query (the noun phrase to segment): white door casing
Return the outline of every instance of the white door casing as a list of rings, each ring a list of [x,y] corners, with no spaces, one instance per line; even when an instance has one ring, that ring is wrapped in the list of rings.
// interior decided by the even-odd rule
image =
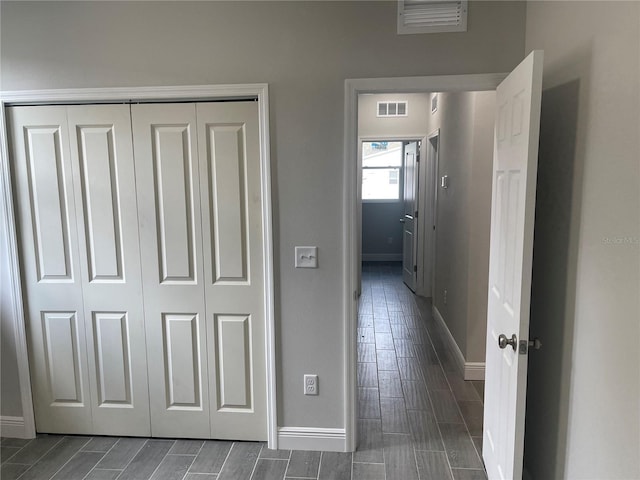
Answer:
[[[404,155],[403,164],[404,175],[403,190],[403,263],[403,281],[411,290],[415,292],[417,279],[417,256],[418,206],[419,152],[418,142],[404,143],[403,150]]]
[[[527,365],[527,348],[529,324],[537,163],[542,79],[543,51],[534,51],[498,86],[496,94],[497,109],[494,150],[490,253],[484,418],[483,456],[489,479],[522,479]],[[516,335],[514,345],[497,346],[502,333],[509,339]],[[519,342],[525,342],[525,349],[521,354]]]

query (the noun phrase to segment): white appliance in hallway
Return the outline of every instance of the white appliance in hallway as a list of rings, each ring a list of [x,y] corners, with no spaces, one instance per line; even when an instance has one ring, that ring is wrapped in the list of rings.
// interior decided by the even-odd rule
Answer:
[[[8,108],[16,191],[36,425],[40,432],[267,440],[263,237],[257,104],[250,102],[18,107]]]

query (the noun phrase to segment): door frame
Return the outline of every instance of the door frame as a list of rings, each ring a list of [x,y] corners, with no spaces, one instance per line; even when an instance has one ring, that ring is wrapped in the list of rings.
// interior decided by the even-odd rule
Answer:
[[[430,288],[423,287],[423,292],[428,294],[432,299],[435,297],[435,274],[436,252],[437,220],[438,188],[439,157],[440,145],[440,127],[428,134],[425,147],[426,151],[425,166],[425,200],[424,243],[425,247],[423,271],[423,283],[428,284]],[[426,222],[427,214],[431,220],[431,224],[432,228],[428,228]],[[431,278],[426,278],[427,270]],[[429,268],[425,268],[428,262]]]
[[[361,295],[362,264],[362,207],[363,201],[361,197],[362,173],[362,143],[379,141],[408,142],[421,142],[419,151],[420,159],[424,158],[424,150],[425,142],[427,137],[422,133],[416,133],[407,135],[370,135],[358,136],[357,155],[357,191],[358,207],[357,218],[358,224],[356,230],[358,237],[358,275],[357,279],[358,291],[358,295]],[[419,277],[417,283],[417,288],[422,288],[422,282]],[[404,187],[404,179],[401,177],[401,187]],[[403,157],[402,169],[404,172],[404,159]],[[418,252],[418,258],[420,258],[420,252]],[[420,248],[420,243],[417,247]],[[401,199],[397,201],[401,202]]]
[[[344,406],[345,446],[348,451],[354,451],[357,444],[357,309],[359,286],[359,266],[358,243],[361,233],[358,229],[358,154],[358,98],[360,94],[440,92],[486,91],[494,90],[507,75],[506,73],[481,74],[375,78],[346,79],[344,84],[343,191],[343,271],[344,363]]]
[[[6,230],[9,253],[9,268],[11,277],[10,290],[11,307],[17,359],[23,417],[14,417],[14,425],[9,424],[12,434],[32,439],[35,435],[35,425],[28,356],[16,226],[9,154],[7,139],[6,107],[14,105],[91,104],[99,103],[196,101],[257,99],[258,109],[260,165],[262,204],[264,274],[265,341],[267,385],[267,419],[268,447],[276,449],[278,445],[277,428],[277,410],[274,294],[272,209],[268,83],[251,84],[96,88],[8,91],[0,92],[0,202],[4,212],[5,224],[0,226]],[[6,424],[2,421],[3,431]]]

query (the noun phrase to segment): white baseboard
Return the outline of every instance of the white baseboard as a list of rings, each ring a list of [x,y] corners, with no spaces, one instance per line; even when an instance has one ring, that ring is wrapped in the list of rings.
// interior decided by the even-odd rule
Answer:
[[[331,428],[287,427],[280,427],[278,431],[278,449],[305,450],[346,452],[346,438],[345,429]]]
[[[392,261],[402,261],[402,253],[396,254],[368,254],[362,253],[362,261],[370,261],[374,262],[379,261],[379,262]]]
[[[485,376],[485,362],[467,362],[464,357],[464,356],[444,320],[444,319],[435,305],[433,305],[432,310],[434,315],[446,337],[449,348],[454,356],[460,372],[461,372],[465,380],[484,380]]]
[[[0,437],[19,438],[32,438],[27,435],[25,429],[24,417],[7,416],[0,416]]]
[[[464,373],[464,380],[477,380],[484,381],[485,377],[485,362],[465,362]]]

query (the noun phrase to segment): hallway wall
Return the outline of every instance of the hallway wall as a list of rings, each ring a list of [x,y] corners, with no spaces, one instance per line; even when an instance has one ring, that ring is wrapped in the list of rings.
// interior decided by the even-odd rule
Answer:
[[[640,18],[639,2],[527,2],[526,50],[544,49],[545,61],[536,214],[530,335],[541,337],[543,349],[530,355],[525,448],[525,464],[534,479],[640,479],[640,233]]]
[[[449,181],[448,189],[437,187],[437,213],[435,285],[434,305],[442,316],[464,357],[466,362],[485,362],[486,322],[488,279],[489,237],[491,201],[491,176],[493,156],[493,133],[495,102],[495,92],[439,93],[438,109],[429,119],[429,132],[440,129],[440,139],[438,185],[442,176],[447,174]]]

